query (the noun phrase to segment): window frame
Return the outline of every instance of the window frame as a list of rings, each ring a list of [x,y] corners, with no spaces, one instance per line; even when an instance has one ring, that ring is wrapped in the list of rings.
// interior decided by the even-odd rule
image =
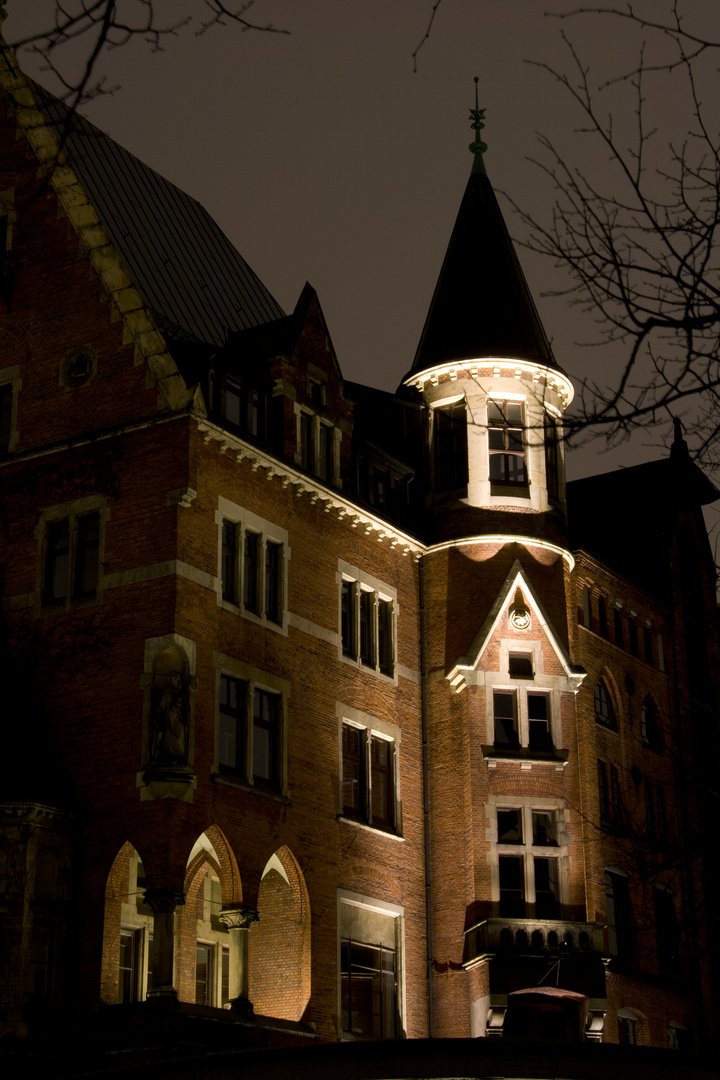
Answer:
[[[339,726],[339,785],[337,815],[339,819],[389,836],[402,837],[399,754],[402,733],[399,727],[346,705],[338,704],[337,711]],[[346,780],[346,735],[352,731],[359,732],[359,750],[357,755],[359,796],[357,808],[352,807],[345,798]],[[388,775],[389,798],[389,814],[386,818],[376,817],[374,811],[373,788],[374,780],[382,774]],[[384,745],[389,750],[389,762],[387,771],[373,761],[373,750],[375,745]]]
[[[341,487],[340,468],[340,460],[342,431],[329,420],[320,415],[312,408],[295,402],[296,424],[296,441],[295,464],[304,471],[328,486],[337,489]],[[325,384],[312,379],[308,385],[319,385],[325,391]],[[312,402],[313,406],[319,405],[319,402]]]
[[[526,433],[527,424],[525,402],[513,398],[489,397],[487,403],[487,413],[488,479],[491,486],[491,494],[502,494],[507,488],[512,492],[528,492],[530,481],[528,462],[528,447]],[[524,477],[520,480],[512,479],[510,475],[510,458],[521,460]],[[504,459],[503,478],[493,476],[493,459]],[[512,446],[511,432],[521,432],[521,449],[516,449]],[[512,407],[520,410],[520,423],[508,419],[508,410]],[[503,446],[492,446],[492,432],[501,434]],[[501,419],[491,419],[491,407],[499,410]]]
[[[559,695],[547,685],[545,680],[534,665],[535,675],[531,678],[524,675],[515,676],[517,685],[509,685],[503,681],[489,685],[488,711],[489,745],[493,747],[496,753],[506,750],[511,754],[523,751],[551,754],[560,744],[560,724]],[[511,720],[510,716],[496,716],[496,707],[503,698],[511,698],[513,703],[514,740],[497,742],[496,720]],[[535,724],[540,723],[541,717],[530,717],[530,699],[544,699],[546,715],[544,719],[547,733],[546,741],[531,739]]]
[[[282,677],[263,671],[237,659],[215,652],[216,681],[215,758],[212,769],[212,779],[237,785],[274,796],[286,797],[288,789],[287,759],[288,704],[290,696],[290,682]],[[275,734],[271,736],[271,777],[265,777],[255,772],[256,754],[256,729],[268,730],[264,720],[260,723],[256,714],[257,695],[265,695],[274,702],[273,707],[277,712],[270,722]],[[221,718],[233,715],[229,710],[224,711],[221,701],[223,694],[223,680],[228,680],[227,685],[235,684],[238,695],[234,711],[237,727],[235,734],[235,764],[226,761],[221,744],[223,723]]]
[[[492,877],[492,899],[497,905],[499,916],[510,918],[536,918],[559,919],[568,900],[566,810],[562,800],[551,800],[529,796],[512,798],[498,796],[492,801],[491,838],[496,868]],[[537,912],[538,900],[536,864],[538,860],[551,860],[555,865],[555,890],[554,911],[546,909],[544,913]],[[521,869],[520,884],[521,895],[503,909],[502,884],[502,860],[516,859]],[[500,813],[517,812],[520,836],[515,840],[500,840]],[[554,820],[554,840],[547,842],[536,842],[537,838],[534,817],[551,815]]]
[[[434,490],[440,494],[466,488],[469,480],[468,439],[468,406],[464,395],[452,400],[440,401],[432,405],[433,432],[432,437]]]
[[[338,656],[340,660],[397,684],[397,626],[398,618],[397,589],[339,559],[336,578],[338,585]]]
[[[35,533],[39,548],[36,578],[36,615],[47,614],[80,609],[96,605],[102,601],[104,586],[104,569],[105,525],[110,515],[103,497],[92,496],[67,503],[45,508],[41,513]],[[64,553],[67,562],[63,595],[50,596],[49,584],[54,575],[53,536],[59,533],[66,522],[66,549]],[[93,550],[94,588],[80,589],[79,583],[84,574],[84,554]],[[91,520],[97,527],[96,538],[91,545],[83,542],[83,534]]]
[[[216,589],[219,606],[257,624],[288,636],[288,612],[287,607],[289,562],[291,554],[286,530],[221,496],[216,514],[218,529],[218,565]],[[273,552],[275,578],[272,583],[269,579],[269,552]],[[248,547],[251,543],[255,546],[252,558]]]
[[[343,1028],[343,942],[351,941],[361,946],[394,952],[394,1008],[396,1031],[387,1038],[401,1039],[405,1037],[405,1022],[406,1012],[404,907],[343,889],[337,889],[337,996],[339,1027],[339,1038],[343,1041],[363,1041],[379,1037],[374,1034],[354,1033]],[[384,924],[383,932],[377,933],[378,919]],[[370,919],[369,924],[363,933],[363,919]],[[384,937],[385,941],[367,939]]]

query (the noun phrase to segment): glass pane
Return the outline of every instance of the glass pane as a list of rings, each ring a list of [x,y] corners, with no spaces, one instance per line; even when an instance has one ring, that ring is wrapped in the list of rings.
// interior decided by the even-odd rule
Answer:
[[[504,450],[505,448],[504,430],[496,428],[497,429],[490,429],[488,434],[489,440],[489,448],[492,450]]]
[[[69,518],[48,524],[45,584],[45,602],[52,602],[66,599],[68,592],[69,551]]]
[[[99,550],[100,528],[99,513],[93,513],[79,517],[77,528],[77,548],[75,566],[74,596],[78,598],[96,595],[99,566]]]
[[[223,408],[223,416],[230,424],[236,427],[240,427],[241,417],[241,384],[232,379],[228,378],[225,385]]]
[[[345,813],[351,816],[365,817],[364,746],[365,731],[343,724],[343,808]]]
[[[533,844],[540,846],[548,846],[557,844],[556,833],[556,818],[554,812],[538,811],[532,811],[533,840]]]
[[[525,462],[523,457],[519,455],[508,455],[506,459],[508,472],[508,482],[522,484],[526,483],[526,475]]]
[[[507,420],[509,424],[516,426],[522,426],[523,420],[523,407],[521,403],[515,403],[509,402],[506,406]]]
[[[488,422],[492,424],[502,424],[504,421],[502,406],[498,403],[494,401],[488,401]]]
[[[521,812],[517,809],[498,809],[497,815],[498,839],[498,844],[517,843],[522,843],[522,835]]]
[[[244,544],[243,595],[243,602],[246,609],[257,614],[258,547],[259,543],[259,535],[248,532],[245,536]]]

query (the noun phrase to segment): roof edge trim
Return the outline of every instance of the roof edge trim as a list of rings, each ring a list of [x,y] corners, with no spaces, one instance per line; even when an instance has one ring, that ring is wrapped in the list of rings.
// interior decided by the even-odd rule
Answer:
[[[557,368],[524,359],[506,357],[484,356],[452,361],[426,368],[418,372],[412,372],[405,376],[401,384],[422,391],[425,383],[430,382],[434,385],[438,383],[441,375],[448,375],[453,381],[460,377],[460,372],[465,372],[466,377],[476,378],[480,369],[491,367],[501,369],[492,373],[502,377],[502,369],[512,369],[512,374],[527,372],[535,374],[538,379],[544,376],[547,383],[557,388],[563,399],[566,408],[574,398],[574,387],[570,379]]]

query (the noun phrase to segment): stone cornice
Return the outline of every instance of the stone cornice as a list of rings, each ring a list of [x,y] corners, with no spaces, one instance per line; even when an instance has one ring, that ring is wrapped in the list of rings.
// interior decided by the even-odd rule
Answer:
[[[198,427],[204,442],[209,445],[215,441],[221,454],[231,453],[238,462],[247,461],[253,470],[264,469],[268,480],[276,478],[283,488],[293,487],[296,497],[306,496],[312,504],[321,504],[326,513],[334,513],[341,519],[346,519],[350,526],[382,540],[387,540],[392,547],[419,558],[426,550],[425,545],[386,520],[359,506],[336,490],[325,485],[319,480],[297,470],[294,466],[247,442],[201,416],[196,416]]]

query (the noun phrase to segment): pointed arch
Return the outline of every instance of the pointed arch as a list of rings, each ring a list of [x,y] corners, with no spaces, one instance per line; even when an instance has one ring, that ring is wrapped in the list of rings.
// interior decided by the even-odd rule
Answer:
[[[178,911],[177,970],[177,987],[180,1000],[219,1007],[228,999],[229,940],[227,927],[220,920],[221,910],[236,908],[242,905],[242,883],[236,859],[221,829],[214,824],[207,827],[197,838],[189,853],[184,881],[185,903]]]
[[[300,866],[288,846],[283,846],[272,855],[265,866],[258,896],[259,921],[251,926],[249,938],[249,996],[257,1013],[287,1020],[301,1020],[310,999],[311,975],[311,921],[309,895]]]
[[[145,999],[148,987],[149,957],[153,926],[153,914],[144,902],[144,869],[141,855],[129,840],[122,844],[111,865],[106,879],[101,974],[101,1001],[106,1004],[126,1003]]]

